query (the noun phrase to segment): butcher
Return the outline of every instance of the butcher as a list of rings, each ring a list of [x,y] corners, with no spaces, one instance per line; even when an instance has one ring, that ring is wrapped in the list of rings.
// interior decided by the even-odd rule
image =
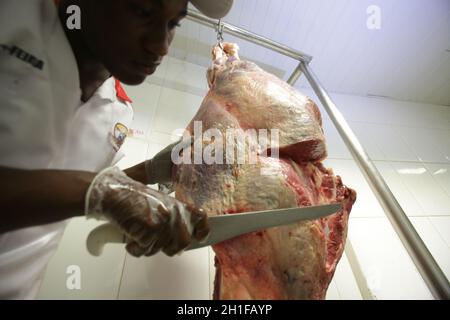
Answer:
[[[120,84],[138,85],[154,72],[167,53],[177,27],[187,13],[188,0],[38,0],[30,1],[2,0],[0,14],[0,176],[1,180],[0,267],[0,299],[31,299],[36,296],[46,266],[57,246],[69,218],[84,215],[88,218],[106,218],[118,226],[131,240],[126,250],[134,256],[152,255],[160,251],[172,256],[187,247],[192,239],[202,240],[209,232],[206,214],[200,210],[149,188],[146,184],[163,183],[170,179],[172,162],[166,160],[174,145],[167,147],[152,159],[123,171],[113,165],[122,157],[121,149],[133,116],[131,101]],[[225,16],[231,8],[232,0],[211,1],[207,0],[189,0],[195,7],[206,15],[216,19]]]

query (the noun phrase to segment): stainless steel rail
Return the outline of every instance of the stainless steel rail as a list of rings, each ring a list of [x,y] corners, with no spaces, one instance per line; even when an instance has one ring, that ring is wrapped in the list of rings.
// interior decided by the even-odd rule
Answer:
[[[312,60],[311,56],[243,29],[221,22],[223,31],[243,39],[290,57],[300,62],[288,81],[292,86],[303,72],[306,77],[350,151],[388,217],[391,223],[434,297],[438,299],[450,299],[450,283],[425,245],[387,185],[351,129],[345,119],[309,67],[308,63]],[[208,18],[193,10],[189,10],[187,18],[206,26],[215,28],[219,25],[216,20]]]
[[[223,27],[223,31],[240,38],[262,46],[269,49],[277,52],[292,58],[299,61],[309,62],[313,59],[311,56],[299,51],[291,49],[291,48],[258,35],[227,23],[221,22],[221,26]],[[218,23],[217,20],[212,19],[205,16],[197,12],[192,10],[188,10],[187,19],[194,21],[206,26],[214,28],[217,27]]]

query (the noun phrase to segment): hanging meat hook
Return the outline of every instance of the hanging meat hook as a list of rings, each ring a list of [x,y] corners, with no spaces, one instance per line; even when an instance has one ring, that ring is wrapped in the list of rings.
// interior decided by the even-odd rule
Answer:
[[[219,19],[215,28],[215,30],[217,34],[217,39],[219,47],[223,50],[222,43],[224,39],[223,38],[223,32],[224,26],[220,19]]]

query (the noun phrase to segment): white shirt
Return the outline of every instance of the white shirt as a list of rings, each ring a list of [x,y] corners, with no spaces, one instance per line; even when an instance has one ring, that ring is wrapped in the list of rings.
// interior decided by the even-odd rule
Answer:
[[[118,161],[121,156],[119,150],[132,119],[132,109],[130,103],[117,96],[118,87],[115,79],[111,78],[104,82],[91,99],[85,104],[80,102],[79,76],[75,58],[62,27],[53,0],[1,0],[0,11],[0,166],[24,169],[63,169],[92,171],[96,172]],[[51,224],[17,230],[0,235],[0,298],[15,299],[32,298],[36,296],[46,265],[54,252],[62,235],[66,221]]]

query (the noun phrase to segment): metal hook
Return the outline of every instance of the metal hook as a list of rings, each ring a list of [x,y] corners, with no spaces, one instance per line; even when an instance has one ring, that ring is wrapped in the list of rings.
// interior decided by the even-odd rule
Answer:
[[[223,32],[224,26],[220,19],[219,19],[217,24],[215,30],[217,34],[217,39],[219,47],[223,50],[222,43],[224,39],[223,38]]]

